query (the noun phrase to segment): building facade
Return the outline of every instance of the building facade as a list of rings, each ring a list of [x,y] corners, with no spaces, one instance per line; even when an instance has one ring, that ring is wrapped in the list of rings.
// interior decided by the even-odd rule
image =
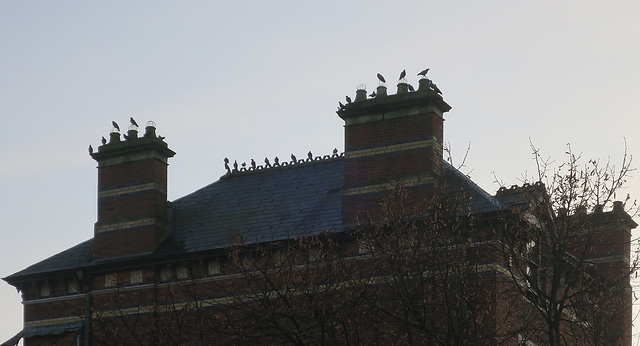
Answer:
[[[585,344],[593,336],[604,343],[631,345],[630,233],[636,224],[617,202],[609,212],[598,206],[591,214],[581,209],[562,214],[550,208],[540,211],[547,197],[541,184],[500,189],[495,195],[488,194],[443,159],[443,115],[451,109],[428,78],[422,78],[416,91],[401,80],[396,94],[388,95],[386,85],[379,86],[375,97],[368,97],[366,89],[357,89],[354,101],[341,107],[337,113],[345,122],[345,149],[327,155],[268,160],[259,165],[224,162],[228,172],[217,181],[170,203],[167,199],[167,169],[169,159],[175,155],[150,121],[141,136],[134,125],[124,135],[112,130],[108,141],[91,154],[98,166],[98,217],[92,238],[3,279],[21,292],[24,306],[24,328],[8,345],[23,339],[26,345],[170,344],[199,345],[255,341],[260,344],[424,343],[445,340],[451,344],[546,344],[549,325],[539,321],[547,308],[558,311],[558,335],[567,335],[566,344]],[[567,250],[558,255],[544,245],[553,227],[581,230],[570,234]],[[388,260],[389,239],[419,255],[416,263],[403,258],[404,267],[397,269]],[[410,309],[420,304],[388,298],[419,290],[424,304],[431,300],[429,313],[411,315]],[[592,306],[600,293],[605,291],[612,313],[603,315],[580,307],[577,301],[589,301]],[[455,280],[445,282],[434,267],[424,267],[424,259],[447,266]],[[394,239],[389,232],[399,226],[420,231]],[[563,263],[562,275],[543,268],[556,257]],[[330,306],[315,309],[311,297],[333,297]],[[444,297],[445,287],[459,287],[458,296]],[[306,274],[305,290],[300,289],[301,272]],[[458,322],[441,325],[445,315]],[[335,303],[339,302],[354,302],[348,309]],[[270,290],[264,283],[277,276]],[[324,263],[334,263],[329,272]],[[282,294],[282,287],[294,287]],[[366,321],[366,314],[378,317]],[[290,280],[292,270],[298,279]],[[286,314],[288,322],[278,320]]]

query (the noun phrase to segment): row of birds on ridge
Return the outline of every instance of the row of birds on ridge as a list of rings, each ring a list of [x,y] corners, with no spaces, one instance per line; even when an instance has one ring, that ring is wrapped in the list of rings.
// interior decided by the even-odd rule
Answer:
[[[437,86],[434,82],[430,82],[430,88],[434,90],[437,94],[442,94],[441,90]],[[422,78],[426,78],[426,74],[430,71],[428,67],[417,74],[417,76],[422,76]],[[381,85],[387,81],[381,73],[377,73],[377,77]],[[401,81],[406,77],[406,69],[402,69],[404,70],[401,72],[398,80]],[[348,104],[352,103],[352,99],[347,95],[345,98],[347,103]],[[411,84],[407,84],[409,91],[413,92],[415,89]],[[341,110],[345,109],[345,105],[339,102],[339,109]],[[376,97],[377,95],[374,90],[368,97]]]
[[[299,159],[293,154],[291,154],[291,162],[288,164],[294,164],[314,161],[313,153],[310,150],[307,154],[307,160]],[[280,166],[280,159],[276,156],[272,165],[268,158],[264,159],[265,166],[263,167],[268,168]],[[264,166],[258,166],[255,160],[251,158],[250,164],[251,170],[255,170]],[[230,160],[225,157],[224,160],[224,166],[226,170],[230,173],[232,172],[230,165],[229,167]],[[322,158],[326,159],[332,157],[334,158],[339,156],[337,148],[333,148],[332,156],[326,155]],[[233,172],[239,171],[239,167],[236,159],[233,164]],[[247,165],[244,161],[242,164],[242,169],[245,170]],[[317,160],[321,157],[316,157],[315,160]]]
[[[116,121],[112,121],[112,126],[119,132],[121,132],[120,127]],[[133,117],[130,117],[130,124],[136,127],[139,127],[138,123],[137,123]],[[102,135],[101,141],[102,145],[106,145],[107,141],[105,137],[103,136]],[[94,151],[93,147],[90,144],[88,150],[90,155],[94,152]],[[166,137],[158,136],[159,139],[163,140]],[[124,135],[126,140],[127,136],[125,135]]]

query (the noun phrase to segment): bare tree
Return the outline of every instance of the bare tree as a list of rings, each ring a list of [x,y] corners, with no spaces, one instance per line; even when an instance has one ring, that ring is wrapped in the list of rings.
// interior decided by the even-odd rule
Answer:
[[[637,265],[637,255],[631,255],[631,239],[630,230],[636,226],[631,217],[637,210],[627,197],[621,202],[614,201],[621,192],[631,171],[631,160],[626,151],[619,169],[609,162],[603,164],[597,160],[589,160],[582,165],[580,156],[573,153],[570,148],[567,152],[567,162],[562,164],[553,172],[549,172],[550,160],[542,158],[538,150],[532,146],[538,169],[538,183],[511,189],[501,188],[497,196],[512,205],[511,209],[502,215],[500,242],[507,274],[506,279],[513,290],[512,294],[525,297],[527,302],[521,309],[522,332],[525,337],[552,345],[601,345],[618,344],[624,340],[631,340],[631,295],[630,278]]]

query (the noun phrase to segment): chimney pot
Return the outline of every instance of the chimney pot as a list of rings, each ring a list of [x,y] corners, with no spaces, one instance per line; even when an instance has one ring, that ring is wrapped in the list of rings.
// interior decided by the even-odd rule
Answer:
[[[129,129],[127,133],[127,139],[129,140],[138,138],[138,131],[135,129]]]
[[[616,212],[622,212],[623,210],[623,202],[621,201],[614,201],[613,204],[613,211]]]
[[[397,94],[402,94],[407,93],[409,92],[408,85],[407,83],[398,83],[397,86]]]
[[[109,144],[120,142],[120,133],[115,131],[110,133],[110,137]]]
[[[355,102],[361,101],[365,101],[367,98],[367,93],[366,89],[362,89],[358,88],[356,92]]]
[[[155,126],[149,125],[147,127],[146,125],[144,137],[147,138],[155,138],[156,136],[156,130]]]
[[[376,97],[380,97],[387,96],[387,87],[382,85],[377,87],[376,96]]]
[[[430,89],[431,80],[427,78],[423,78],[419,80],[419,84],[418,91],[429,91]]]

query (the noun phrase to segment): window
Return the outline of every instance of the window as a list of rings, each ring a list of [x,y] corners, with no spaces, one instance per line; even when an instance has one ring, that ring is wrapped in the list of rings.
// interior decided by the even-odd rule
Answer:
[[[537,344],[531,341],[526,339],[525,337],[520,334],[518,334],[518,345],[521,346],[537,346]]]
[[[309,262],[314,262],[319,261],[323,259],[323,252],[322,254],[323,249],[319,246],[314,246],[309,249],[308,254],[308,258]]]
[[[189,273],[188,268],[185,264],[181,264],[176,267],[176,275],[177,279],[183,280],[189,278]]]
[[[70,294],[74,294],[78,293],[78,282],[74,279],[67,281],[67,293]]]
[[[106,274],[105,277],[105,287],[113,287],[117,286],[118,283],[116,274],[112,273],[113,274]]]
[[[218,259],[208,260],[208,274],[211,275],[216,275],[221,274],[220,265],[220,263]]]
[[[39,293],[41,298],[47,297],[51,296],[51,288],[48,282],[45,282],[40,285],[40,289]]]
[[[141,269],[137,270],[134,270],[130,272],[130,283],[133,284],[138,284],[143,282],[143,270]]]
[[[168,281],[172,279],[172,271],[170,265],[166,265],[166,266],[161,267],[160,272],[160,281]]]
[[[361,254],[366,254],[374,250],[375,245],[373,241],[369,240],[361,239],[358,242],[358,253]]]

